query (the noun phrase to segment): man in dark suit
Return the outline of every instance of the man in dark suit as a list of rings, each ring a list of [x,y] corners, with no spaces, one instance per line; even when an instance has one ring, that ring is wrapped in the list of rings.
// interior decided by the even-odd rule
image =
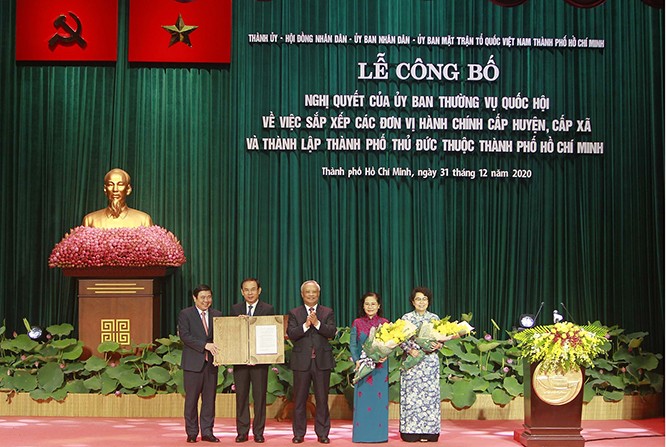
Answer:
[[[328,403],[329,383],[331,371],[335,364],[332,352],[332,348],[328,340],[334,337],[337,332],[333,310],[319,304],[320,288],[319,284],[313,280],[308,280],[301,285],[301,295],[304,305],[293,309],[289,313],[287,334],[293,345],[290,362],[290,366],[293,371],[293,397],[294,401],[293,430],[294,435],[292,442],[296,444],[303,442],[306,431],[306,406],[311,381],[313,386],[316,401],[315,430],[319,443],[329,444],[330,418]]]
[[[213,364],[214,356],[218,353],[218,349],[213,343],[213,318],[223,316],[221,312],[211,308],[212,302],[212,292],[210,287],[202,284],[194,289],[192,295],[194,305],[181,311],[178,318],[178,333],[183,343],[181,366],[184,372],[185,403],[184,408],[185,425],[187,436],[187,442],[192,443],[196,442],[200,427],[202,441],[221,442],[213,433],[213,427],[215,415],[215,405],[218,368]],[[198,413],[198,402],[201,395],[201,406],[200,419]]]
[[[236,421],[237,433],[236,442],[244,442],[248,440],[248,434],[250,426],[249,396],[251,383],[254,405],[254,420],[252,426],[254,441],[258,443],[265,443],[264,433],[266,414],[266,400],[268,369],[269,365],[265,364],[254,365],[250,364],[247,365],[234,365],[233,371],[236,397]],[[244,300],[233,305],[231,309],[231,315],[246,318],[253,316],[259,316],[274,315],[274,309],[272,305],[259,300],[262,290],[259,280],[255,278],[247,278],[241,282],[241,293]]]

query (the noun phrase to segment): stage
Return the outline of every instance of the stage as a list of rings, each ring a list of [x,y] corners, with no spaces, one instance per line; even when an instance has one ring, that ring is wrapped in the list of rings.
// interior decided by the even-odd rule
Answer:
[[[187,445],[182,418],[140,418],[0,417],[0,444],[15,447],[48,447],[53,446],[72,447],[113,446],[126,447],[133,446],[158,447]],[[583,434],[587,445],[594,447],[632,447],[639,444],[643,447],[664,447],[664,418],[640,420],[582,421]],[[521,445],[513,439],[515,430],[521,429],[522,420],[443,420],[440,441],[436,444],[451,447],[516,447]],[[279,446],[291,445],[291,423],[269,420],[265,431],[266,445]],[[217,418],[214,433],[221,441],[218,446],[235,446],[235,424],[233,418]],[[330,436],[331,444],[342,447],[351,445],[351,420],[334,420]],[[410,445],[400,440],[398,432],[398,420],[389,420],[389,442],[383,445]],[[310,422],[304,445],[319,445]],[[251,437],[245,445],[255,445]],[[212,444],[199,442],[203,446]]]

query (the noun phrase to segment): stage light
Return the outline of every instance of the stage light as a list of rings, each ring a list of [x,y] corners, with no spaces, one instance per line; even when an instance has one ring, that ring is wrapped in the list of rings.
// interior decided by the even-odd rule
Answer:
[[[48,336],[48,332],[42,328],[38,326],[32,326],[28,332],[28,334],[27,334],[29,338],[35,341],[43,342],[47,340]]]
[[[518,323],[519,321],[519,326],[518,330],[522,330],[534,327],[536,320],[536,316],[532,314],[522,314],[519,318]]]
[[[532,328],[536,325],[537,319],[545,303],[543,300],[540,305],[536,314],[526,313],[521,314],[518,320],[518,326],[516,329],[514,326],[514,330],[521,331],[527,329]]]
[[[39,326],[31,325],[27,319],[28,318],[23,318],[23,322],[26,328],[28,337],[32,340],[37,341],[44,342],[49,338],[50,334],[46,330]]]

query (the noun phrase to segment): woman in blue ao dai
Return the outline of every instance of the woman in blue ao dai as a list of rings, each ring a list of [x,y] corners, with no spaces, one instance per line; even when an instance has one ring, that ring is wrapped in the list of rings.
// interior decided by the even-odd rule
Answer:
[[[354,387],[354,399],[352,441],[362,443],[388,442],[388,361],[375,364],[375,368],[370,374],[359,381]],[[379,326],[389,320],[382,317],[381,304],[381,299],[379,295],[373,292],[368,292],[362,296],[359,302],[359,317],[353,321],[351,329],[350,349],[353,360],[358,363],[361,356],[363,343],[367,340],[371,328]]]
[[[402,441],[411,442],[437,442],[439,437],[441,424],[440,365],[438,350],[442,347],[442,343],[433,343],[431,350],[425,352],[425,358],[415,366],[401,373],[400,394],[400,433]],[[410,301],[415,310],[404,315],[402,319],[411,322],[418,327],[425,322],[440,319],[437,315],[426,310],[432,299],[432,292],[426,287],[415,287],[410,294]],[[414,343],[407,355],[417,355],[420,348]]]

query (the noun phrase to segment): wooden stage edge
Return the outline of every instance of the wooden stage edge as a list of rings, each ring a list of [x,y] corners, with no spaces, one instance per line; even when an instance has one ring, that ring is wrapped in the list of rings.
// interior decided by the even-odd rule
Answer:
[[[0,390],[0,416],[49,416],[72,417],[182,417],[184,398],[181,394],[164,394],[146,398],[130,395],[69,394],[65,401],[35,401],[26,393],[10,393],[5,390]],[[600,397],[596,397],[589,403],[583,405],[582,420],[607,420],[640,419],[664,417],[664,393],[646,396],[626,396],[619,402],[606,402]],[[442,402],[442,420],[508,420],[523,419],[524,411],[523,397],[519,397],[503,407],[495,405],[489,395],[478,395],[476,403],[470,408],[458,411],[448,402]],[[328,400],[332,419],[351,420],[352,411],[343,395],[331,395]],[[216,404],[216,417],[224,418],[235,417],[235,394],[218,394]],[[267,418],[274,419],[281,413],[284,405],[283,400],[279,400],[268,406]],[[389,413],[390,419],[399,419],[399,404],[390,402]]]

